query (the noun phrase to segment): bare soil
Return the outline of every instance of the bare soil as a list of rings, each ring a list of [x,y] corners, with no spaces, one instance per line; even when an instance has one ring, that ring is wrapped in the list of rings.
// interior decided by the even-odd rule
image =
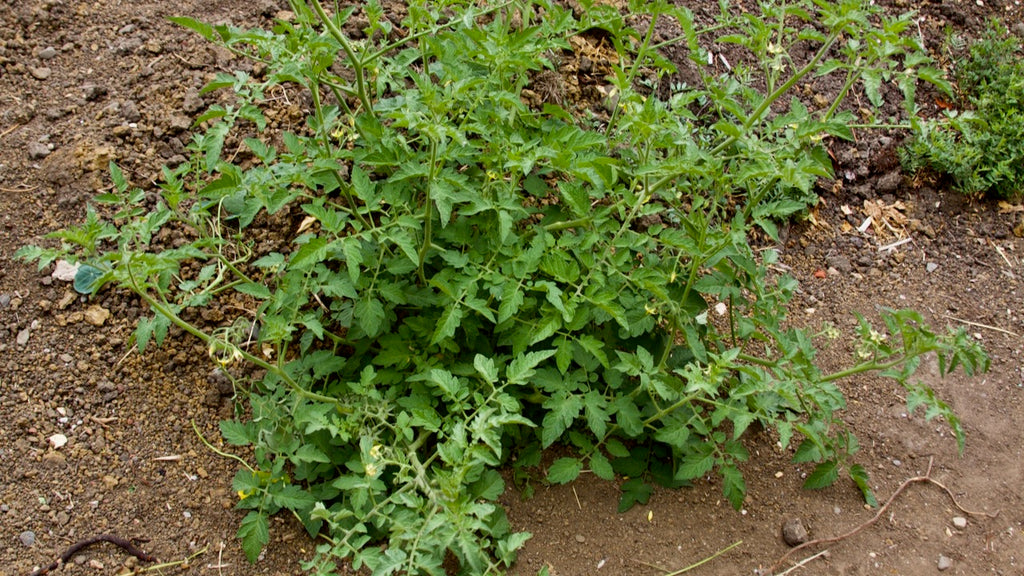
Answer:
[[[115,159],[134,183],[150,187],[163,163],[179,161],[192,119],[213,101],[197,92],[216,73],[246,66],[164,19],[174,14],[242,25],[266,25],[287,3],[270,0],[133,0],[7,2],[0,14],[0,477],[0,574],[23,575],[51,563],[73,542],[102,533],[147,540],[139,545],[165,564],[192,558],[156,574],[302,574],[299,564],[316,546],[292,519],[280,516],[271,526],[272,543],[258,563],[248,565],[234,536],[241,516],[230,484],[236,465],[205,447],[199,436],[222,448],[216,422],[234,414],[235,403],[201,346],[181,333],[142,358],[126,344],[135,322],[144,311],[133,297],[107,292],[91,302],[76,295],[68,284],[12,258],[17,249],[82,218],[87,200],[106,185],[106,163]],[[936,574],[942,564],[948,574],[1024,574],[1024,398],[1023,213],[991,202],[970,202],[935,184],[900,175],[894,153],[900,134],[864,134],[853,145],[835,146],[838,180],[809,220],[784,231],[782,263],[802,284],[791,314],[799,325],[836,324],[845,335],[821,356],[827,367],[839,367],[849,356],[855,310],[874,318],[879,307],[919,309],[933,325],[964,325],[982,341],[992,356],[992,371],[980,377],[939,379],[937,365],[925,366],[922,377],[960,414],[969,439],[962,456],[944,423],[907,413],[900,388],[878,378],[846,381],[848,415],[864,447],[855,459],[871,471],[873,487],[882,503],[905,479],[931,472],[971,514],[962,510],[936,485],[909,486],[875,524],[840,542],[800,551],[790,559],[799,561],[828,548],[803,568],[804,574]],[[752,460],[744,470],[750,496],[739,513],[727,505],[714,478],[681,490],[657,490],[648,504],[618,515],[618,486],[586,476],[567,486],[536,485],[535,497],[524,501],[514,487],[503,498],[515,528],[533,533],[512,575],[533,575],[546,566],[552,575],[655,575],[709,560],[688,574],[750,574],[766,569],[788,550],[779,533],[783,522],[798,518],[815,539],[843,534],[873,517],[853,485],[843,482],[821,491],[800,488],[806,473],[764,433],[751,437]],[[992,14],[1020,27],[1020,3],[947,1],[920,3],[920,33],[940,56],[947,26],[970,38]],[[76,554],[62,574],[118,574],[143,565],[112,544],[99,544]],[[717,2],[687,2],[699,17],[717,12]],[[808,97],[828,94],[828,84],[808,87]],[[870,213],[880,225],[857,230]],[[53,447],[57,434],[67,437],[67,445]],[[897,0],[892,11],[913,7]],[[926,114],[938,110],[924,99]]]

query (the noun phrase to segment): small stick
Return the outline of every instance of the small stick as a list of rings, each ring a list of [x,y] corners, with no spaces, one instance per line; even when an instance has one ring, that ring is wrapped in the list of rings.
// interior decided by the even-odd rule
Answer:
[[[24,124],[14,124],[9,128],[2,133],[0,133],[0,137],[4,137],[13,132],[22,126]]]
[[[993,514],[968,510],[959,504],[952,492],[947,487],[930,476],[934,459],[930,458],[928,468],[925,475],[912,477],[906,480],[901,484],[872,518],[844,534],[834,537],[811,540],[793,548],[776,561],[771,567],[769,572],[774,573],[776,567],[783,563],[790,555],[799,550],[812,546],[837,542],[850,538],[878,521],[898,496],[910,485],[916,483],[927,483],[932,484],[943,490],[951,500],[956,508],[966,514],[974,516],[983,515],[993,518],[998,517],[999,511]]]
[[[122,548],[129,554],[144,562],[155,562],[157,558],[146,553],[135,546],[134,542],[142,540],[134,539],[130,540],[107,534],[102,534],[78,541],[67,548],[56,561],[45,567],[33,571],[29,576],[42,576],[61,567],[79,552],[83,549],[99,542],[109,542]]]
[[[793,566],[784,571],[776,576],[784,576],[797,569],[802,567],[811,561],[828,553],[828,549],[825,549],[797,563]]]
[[[577,505],[580,510],[582,510],[582,506],[575,488],[575,486],[572,487],[573,492]]]
[[[949,319],[968,325],[980,328],[988,329],[1016,337],[1020,336],[1013,332],[993,326],[965,320],[944,313],[943,316]]]

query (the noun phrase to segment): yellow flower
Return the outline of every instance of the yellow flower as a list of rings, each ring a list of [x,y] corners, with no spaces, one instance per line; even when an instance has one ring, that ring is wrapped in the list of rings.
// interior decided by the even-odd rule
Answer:
[[[367,476],[371,477],[375,477],[379,471],[377,467],[374,463],[370,463],[365,466],[365,471]]]

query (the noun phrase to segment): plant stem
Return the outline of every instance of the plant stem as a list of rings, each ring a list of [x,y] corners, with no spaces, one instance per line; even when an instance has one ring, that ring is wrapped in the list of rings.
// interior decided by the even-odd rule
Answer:
[[[354,71],[356,80],[356,93],[366,113],[373,115],[374,111],[366,91],[365,83],[363,62],[358,58],[350,43],[343,33],[326,13],[323,8],[319,0],[311,0],[312,6],[328,31],[341,45],[346,54],[348,60]]]

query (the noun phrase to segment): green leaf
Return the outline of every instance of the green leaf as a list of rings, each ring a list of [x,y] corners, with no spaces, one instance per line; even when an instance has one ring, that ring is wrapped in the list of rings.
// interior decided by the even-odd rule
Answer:
[[[430,344],[437,344],[444,340],[452,337],[462,321],[464,314],[464,310],[456,303],[454,303],[446,309],[431,338]]]
[[[542,423],[542,447],[547,448],[561,437],[579,415],[583,407],[583,401],[580,396],[570,394],[561,390],[557,395],[551,397],[542,405],[549,411],[544,417]]]
[[[818,489],[830,486],[838,479],[838,471],[839,465],[836,460],[828,460],[817,465],[814,470],[806,479],[803,485],[804,489]]]
[[[608,459],[600,452],[594,452],[590,458],[590,470],[598,477],[605,480],[614,480],[614,472]]]
[[[506,380],[511,384],[526,384],[535,373],[535,368],[543,361],[555,354],[556,350],[533,351],[523,354],[519,354],[515,359],[510,362],[506,370]]]
[[[224,440],[230,444],[237,446],[245,446],[250,444],[253,440],[248,427],[244,424],[238,421],[232,420],[219,421],[219,426],[221,434]]]
[[[357,301],[353,310],[354,316],[362,330],[371,338],[378,336],[382,333],[384,327],[385,313],[383,305],[380,301],[374,298],[367,298]]]
[[[271,296],[271,292],[265,285],[249,282],[247,283],[243,283],[235,286],[235,290],[243,294],[251,296],[260,300],[268,300]]]
[[[264,547],[269,543],[269,522],[267,516],[256,510],[251,510],[243,519],[236,535],[242,540],[242,547],[245,554],[250,563],[255,563]]]
[[[859,464],[854,464],[849,469],[849,476],[861,491],[866,503],[873,508],[878,508],[878,503],[870,486],[870,479],[868,474],[864,467]]]
[[[729,501],[735,510],[739,510],[742,506],[746,493],[746,487],[745,482],[738,468],[730,464],[722,467],[721,472],[723,480],[723,494]]]
[[[564,457],[558,459],[551,464],[548,471],[547,480],[552,483],[559,484],[565,484],[571,482],[577,478],[582,470],[582,463],[578,458]]]
[[[88,295],[95,294],[102,285],[102,280],[107,273],[100,269],[87,264],[81,264],[76,272],[73,285],[74,290],[79,293]]]
[[[618,508],[619,513],[623,513],[627,511],[637,504],[643,505],[648,503],[653,491],[653,487],[639,478],[633,478],[623,483],[619,488],[622,492]]]
[[[308,462],[329,463],[330,459],[327,455],[315,446],[311,444],[303,444],[296,452],[293,459],[296,463],[301,462]]]
[[[701,453],[686,455],[676,474],[676,478],[680,480],[692,480],[703,476],[712,470],[716,460],[714,452],[709,449]]]

